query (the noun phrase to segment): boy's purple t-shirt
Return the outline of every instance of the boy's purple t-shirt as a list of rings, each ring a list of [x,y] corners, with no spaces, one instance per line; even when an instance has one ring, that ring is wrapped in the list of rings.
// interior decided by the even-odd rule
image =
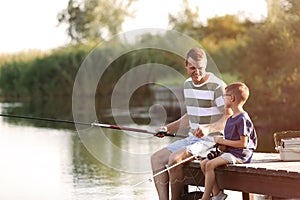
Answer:
[[[228,118],[224,131],[224,133],[225,139],[232,140],[240,140],[240,136],[247,136],[248,138],[247,148],[241,148],[227,147],[226,153],[227,152],[232,154],[236,157],[240,159],[243,163],[247,163],[250,162],[252,157],[253,153],[257,146],[257,137],[255,129],[253,124],[248,114],[249,113],[244,112],[233,118],[232,117],[232,116]]]

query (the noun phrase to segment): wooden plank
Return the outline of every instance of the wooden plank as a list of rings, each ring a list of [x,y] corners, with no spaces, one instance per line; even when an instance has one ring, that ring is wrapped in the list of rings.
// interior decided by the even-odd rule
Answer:
[[[225,189],[239,191],[243,192],[243,198],[245,199],[249,198],[247,193],[265,194],[278,197],[291,198],[300,198],[300,190],[298,189],[300,184],[300,162],[284,162],[279,160],[279,154],[261,153],[255,153],[251,163],[247,164],[228,165],[220,167],[216,169],[216,180],[221,189]],[[204,177],[200,169],[200,164],[198,160],[184,164],[184,172],[186,176],[185,184],[188,185],[204,186]]]
[[[198,161],[192,161],[194,162],[189,162],[184,164],[184,168],[183,168],[185,176],[185,183],[186,185],[203,186],[204,184],[204,176],[200,168],[200,162]]]
[[[271,172],[270,174],[269,170],[265,170],[265,173],[249,173],[245,170],[246,171],[237,171],[227,170],[224,168],[216,168],[216,176],[217,182],[220,188],[250,193],[265,194],[278,197],[284,197],[289,198],[300,197],[300,192],[299,187],[300,183],[300,179],[286,176],[279,176],[278,174]]]

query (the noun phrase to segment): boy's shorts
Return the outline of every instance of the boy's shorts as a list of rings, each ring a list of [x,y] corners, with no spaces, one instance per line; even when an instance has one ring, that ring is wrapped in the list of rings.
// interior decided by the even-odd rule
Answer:
[[[214,142],[214,138],[211,136],[207,136],[202,138],[199,141],[193,144],[186,147],[186,150],[190,153],[198,158],[203,158],[207,157],[207,154],[211,152],[209,151],[215,150],[214,146],[216,143]]]
[[[219,156],[230,163],[228,164],[241,164],[242,162],[242,161],[230,153],[223,152],[223,153]]]

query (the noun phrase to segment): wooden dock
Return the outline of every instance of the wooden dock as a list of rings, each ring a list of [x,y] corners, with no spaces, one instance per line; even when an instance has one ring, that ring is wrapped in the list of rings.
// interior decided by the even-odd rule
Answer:
[[[243,193],[243,200],[250,199],[249,194],[251,193],[268,195],[278,199],[287,198],[300,199],[300,161],[281,161],[278,153],[255,153],[250,164],[231,164],[217,168],[216,171],[216,180],[221,189],[239,191]],[[185,177],[186,175],[184,193],[185,199],[194,199],[193,195],[186,195],[189,193],[188,188],[189,185],[198,186],[204,186],[204,177],[200,169],[199,161],[193,161],[185,164],[184,169]]]

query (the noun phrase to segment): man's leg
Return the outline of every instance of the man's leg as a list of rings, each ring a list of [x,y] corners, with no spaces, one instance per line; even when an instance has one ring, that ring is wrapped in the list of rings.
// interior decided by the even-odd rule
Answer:
[[[183,163],[182,163],[177,166],[169,170],[170,178],[172,200],[180,200],[181,198],[182,193],[184,185],[184,180]],[[169,167],[170,167],[175,164],[179,163],[185,159],[192,156],[192,154],[185,150],[187,149],[184,148],[180,150],[175,152],[170,155],[169,164],[168,162]],[[192,157],[191,160],[193,159]]]
[[[151,162],[153,174],[154,175],[165,169],[165,165],[168,163],[169,157],[171,153],[168,149],[164,148],[154,153],[151,157]],[[168,172],[166,172],[154,177],[155,188],[156,187],[158,194],[160,200],[169,200],[169,177]]]

